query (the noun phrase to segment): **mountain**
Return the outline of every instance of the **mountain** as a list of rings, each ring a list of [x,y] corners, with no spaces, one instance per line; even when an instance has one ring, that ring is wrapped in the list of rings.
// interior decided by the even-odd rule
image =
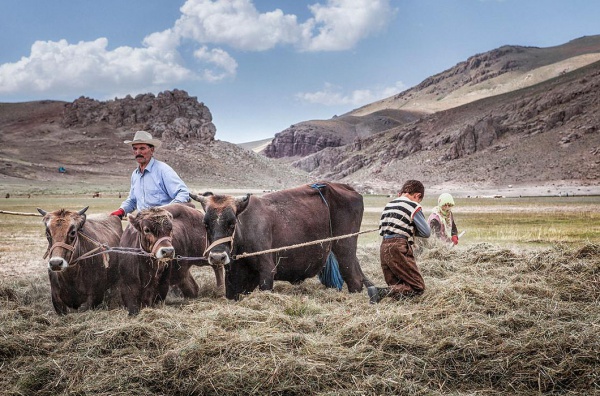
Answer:
[[[272,142],[264,150],[265,155],[272,158],[293,157],[304,157],[329,147],[339,147],[352,143],[357,138],[363,138],[410,123],[429,114],[453,108],[488,97],[513,91],[540,83],[600,60],[600,35],[580,38],[559,46],[546,48],[514,46],[504,46],[482,54],[475,55],[447,70],[426,79],[416,86],[389,98],[362,107],[330,120],[318,120],[304,121],[276,134]]]
[[[131,151],[122,141],[132,138],[136,130],[145,129],[162,140],[163,144],[156,152],[155,157],[171,165],[190,187],[210,189],[221,188],[250,190],[292,187],[306,181],[306,173],[277,163],[262,156],[233,144],[215,139],[216,130],[209,108],[182,90],[164,91],[157,95],[147,94],[108,101],[102,101],[81,97],[73,102],[43,101],[20,103],[0,103],[0,177],[2,193],[29,192],[60,192],[75,189],[81,191],[128,191],[130,175],[136,166]],[[63,167],[67,172],[58,172],[59,167]]]
[[[135,166],[130,149],[122,142],[131,138],[136,130],[145,129],[165,142],[155,156],[170,164],[192,188],[200,192],[210,189],[239,189],[243,191],[281,189],[320,179],[348,182],[362,192],[394,192],[409,178],[421,179],[429,190],[465,191],[465,195],[484,190],[528,186],[536,187],[536,193],[544,194],[563,186],[573,187],[576,193],[600,192],[600,35],[577,39],[558,47],[544,48],[508,46],[473,56],[450,69],[428,78],[418,85],[390,98],[367,105],[331,119],[300,122],[266,140],[253,144],[237,145],[215,139],[216,129],[208,106],[180,90],[102,101],[82,97],[72,102],[44,101],[21,103],[0,103],[0,193],[30,192],[57,193],[72,191],[126,192],[129,188],[129,177]]]
[[[490,97],[428,115],[416,121],[369,137],[356,139],[352,144],[334,148],[328,148],[294,162],[293,165],[311,173],[313,177],[329,178],[362,185],[366,189],[383,191],[395,190],[405,179],[416,178],[431,186],[446,186],[475,190],[496,186],[523,185],[563,185],[600,186],[600,62],[596,62],[529,87]]]

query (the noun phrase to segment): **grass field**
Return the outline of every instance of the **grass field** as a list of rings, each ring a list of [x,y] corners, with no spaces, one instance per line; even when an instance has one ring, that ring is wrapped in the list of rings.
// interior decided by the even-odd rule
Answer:
[[[53,312],[43,256],[46,246],[41,217],[0,215],[0,394],[13,395],[247,395],[255,394],[298,395],[592,395],[600,392],[600,197],[543,197],[504,199],[456,199],[455,217],[460,229],[468,231],[456,248],[434,244],[416,257],[428,288],[421,297],[370,305],[365,292],[353,294],[324,288],[315,278],[296,286],[277,281],[274,293],[254,292],[236,303],[217,296],[212,271],[206,267],[193,269],[201,290],[199,299],[186,301],[171,294],[164,305],[143,311],[132,319],[121,309],[88,311],[60,317]],[[89,205],[89,213],[107,213],[119,207],[119,197],[50,196],[2,199],[0,210],[33,213],[37,206],[49,211],[63,207],[77,210]],[[358,256],[365,274],[378,285],[384,285],[379,262],[379,237],[373,232],[359,236]],[[366,208],[362,230],[376,229],[382,207],[391,199],[383,196],[365,196]],[[431,197],[423,203],[427,215],[435,203]]]

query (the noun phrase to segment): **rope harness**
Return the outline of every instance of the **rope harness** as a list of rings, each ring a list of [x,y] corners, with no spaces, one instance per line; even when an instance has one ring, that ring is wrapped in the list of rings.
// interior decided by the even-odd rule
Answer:
[[[163,241],[168,241],[171,245],[172,243],[172,237],[170,236],[165,236],[156,240],[152,246],[149,255],[152,257],[156,257],[156,254],[159,249],[159,244]],[[141,249],[139,250],[146,251],[143,247],[142,241],[142,237],[141,233],[138,233],[138,240],[140,248]]]
[[[105,266],[108,261],[108,257],[107,253],[127,254],[150,257],[154,257],[153,253],[149,253],[140,248],[116,247],[110,247],[95,240],[81,232],[77,233],[97,245],[96,247],[80,256],[76,259],[69,260],[69,265],[75,264],[84,259],[93,257],[101,254],[106,255]],[[254,252],[235,255],[230,256],[234,260],[254,256],[288,250],[332,241],[356,236],[367,233],[378,231],[380,229],[372,229],[354,233],[298,244],[277,248]],[[62,247],[72,252],[71,257],[76,249],[74,245],[69,245],[58,241],[48,248],[43,257],[45,260],[55,247]],[[229,242],[233,248],[235,230],[231,236],[222,238],[210,244],[204,251],[204,255],[218,244]],[[206,262],[209,260],[205,257],[189,257],[177,256],[173,259],[185,261],[193,261]],[[12,212],[0,210],[0,214],[5,214],[27,216],[41,216],[41,214]]]
[[[78,231],[72,244],[70,245],[63,242],[56,242],[49,247],[43,257],[45,259],[52,254],[53,250],[57,247],[61,247],[71,252],[69,260],[67,264],[69,267],[73,266],[82,260],[101,254],[103,255],[103,260],[105,267],[108,267],[108,263],[109,259],[106,250],[109,250],[108,246],[97,241],[80,231]],[[74,259],[76,249],[77,251],[80,246],[79,241],[79,236],[83,237],[97,246],[93,249]]]

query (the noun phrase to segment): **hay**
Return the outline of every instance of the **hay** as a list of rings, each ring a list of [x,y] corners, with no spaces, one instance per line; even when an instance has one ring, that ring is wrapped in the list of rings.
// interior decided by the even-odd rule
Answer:
[[[418,260],[428,286],[424,294],[415,298],[369,305],[366,293],[354,294],[326,288],[313,278],[299,285],[276,283],[275,292],[253,292],[235,303],[218,296],[211,271],[194,272],[204,291],[199,299],[183,301],[172,295],[163,306],[144,310],[133,319],[122,309],[88,311],[60,317],[53,313],[46,280],[0,283],[0,368],[0,387],[6,395],[55,395],[78,394],[111,395],[179,394],[192,395],[239,395],[262,394],[289,395],[350,395],[383,394],[412,395],[591,394],[600,393],[600,257],[597,245],[587,245],[576,250],[560,245],[545,250],[518,251],[487,244],[462,247],[433,246],[420,252]],[[377,284],[383,283],[376,243],[359,248],[359,258],[367,275]]]

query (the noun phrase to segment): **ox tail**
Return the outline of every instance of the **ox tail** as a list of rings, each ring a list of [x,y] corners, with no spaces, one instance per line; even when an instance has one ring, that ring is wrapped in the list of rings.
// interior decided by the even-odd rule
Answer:
[[[344,282],[339,269],[339,264],[335,255],[331,250],[324,267],[319,274],[319,279],[323,285],[329,288],[336,288],[341,291],[343,286]]]

